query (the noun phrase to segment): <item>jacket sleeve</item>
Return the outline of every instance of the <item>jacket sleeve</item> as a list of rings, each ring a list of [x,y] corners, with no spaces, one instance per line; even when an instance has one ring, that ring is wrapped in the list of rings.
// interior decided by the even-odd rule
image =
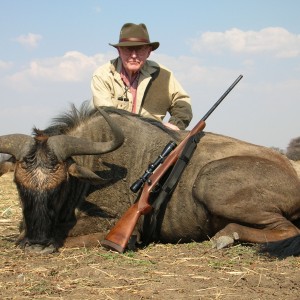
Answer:
[[[91,82],[91,87],[93,98],[93,103],[95,107],[100,106],[114,106],[113,100],[113,86],[110,85],[110,81],[106,78],[105,70],[102,69],[104,68],[99,68],[93,75]]]
[[[173,74],[172,74],[170,78],[170,88],[169,86],[171,97],[171,105],[169,110],[170,116],[169,123],[176,125],[178,128],[182,130],[187,128],[189,124],[193,117],[191,104],[191,100],[189,96],[185,91],[180,84],[176,79]]]

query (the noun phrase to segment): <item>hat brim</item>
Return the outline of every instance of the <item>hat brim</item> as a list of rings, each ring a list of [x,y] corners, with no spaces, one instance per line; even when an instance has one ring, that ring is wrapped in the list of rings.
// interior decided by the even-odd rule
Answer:
[[[125,42],[121,42],[117,44],[110,44],[110,43],[108,44],[116,48],[120,47],[124,47],[137,46],[150,45],[152,47],[152,51],[156,50],[159,46],[160,45],[159,42],[146,43],[142,42],[132,42],[129,41]]]

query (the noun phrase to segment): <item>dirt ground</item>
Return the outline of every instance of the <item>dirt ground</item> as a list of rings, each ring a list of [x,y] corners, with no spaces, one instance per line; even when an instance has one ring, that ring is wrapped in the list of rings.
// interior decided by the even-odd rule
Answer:
[[[255,245],[239,245],[219,251],[213,250],[209,242],[171,245],[154,244],[142,250],[120,254],[109,252],[100,247],[90,249],[84,248],[62,249],[57,253],[50,255],[37,255],[27,254],[14,246],[14,241],[17,237],[20,212],[16,191],[11,173],[0,176],[0,299],[152,299],[292,299],[299,299],[300,289],[300,258],[291,257],[284,260],[271,259],[257,254]]]

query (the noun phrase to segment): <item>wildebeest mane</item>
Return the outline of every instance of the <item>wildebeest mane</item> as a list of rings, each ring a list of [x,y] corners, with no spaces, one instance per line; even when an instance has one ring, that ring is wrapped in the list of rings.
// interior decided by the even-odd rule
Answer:
[[[35,128],[33,130],[35,135],[44,135],[51,136],[55,135],[68,134],[68,132],[84,123],[91,118],[95,116],[100,114],[98,110],[91,107],[89,101],[84,101],[78,109],[75,104],[71,103],[69,111],[64,112],[57,116],[52,118],[50,126],[43,130],[42,131]],[[160,122],[156,120],[150,118],[146,118],[136,114],[123,110],[112,107],[100,107],[109,114],[116,114],[122,117],[134,117],[159,128],[165,132],[166,132],[172,137],[176,139],[178,136],[177,132],[169,129]]]

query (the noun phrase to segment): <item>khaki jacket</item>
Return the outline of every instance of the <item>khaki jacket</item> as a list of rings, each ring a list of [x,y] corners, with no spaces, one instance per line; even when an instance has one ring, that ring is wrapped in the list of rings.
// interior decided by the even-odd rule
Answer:
[[[181,129],[185,129],[189,124],[192,118],[191,100],[174,76],[171,71],[153,61],[147,60],[141,70],[138,83],[136,102],[136,110],[140,115],[162,121],[168,112],[171,116],[168,122],[172,123]],[[126,89],[120,75],[122,63],[119,57],[98,68],[94,73],[92,78],[91,87],[93,95],[93,103],[95,107],[100,106],[113,106],[117,108],[132,111],[133,100],[130,91]]]

